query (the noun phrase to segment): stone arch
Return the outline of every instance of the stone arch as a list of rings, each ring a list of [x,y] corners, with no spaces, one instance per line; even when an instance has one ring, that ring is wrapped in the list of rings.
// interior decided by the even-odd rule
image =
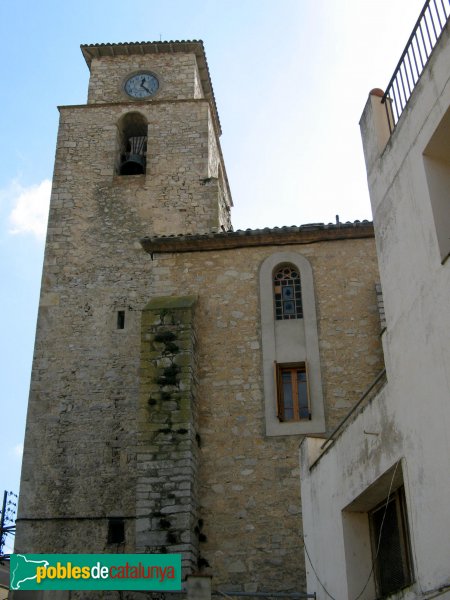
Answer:
[[[145,174],[146,170],[147,142],[148,123],[146,117],[139,112],[134,111],[125,114],[120,119],[118,123],[118,148],[117,173],[120,175],[132,175]]]

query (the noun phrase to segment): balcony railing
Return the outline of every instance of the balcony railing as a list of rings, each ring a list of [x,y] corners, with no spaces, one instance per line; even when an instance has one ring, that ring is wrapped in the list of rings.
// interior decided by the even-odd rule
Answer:
[[[436,44],[450,17],[450,0],[427,0],[422,10],[383,97],[381,102],[385,104],[390,131],[392,133],[427,63]]]

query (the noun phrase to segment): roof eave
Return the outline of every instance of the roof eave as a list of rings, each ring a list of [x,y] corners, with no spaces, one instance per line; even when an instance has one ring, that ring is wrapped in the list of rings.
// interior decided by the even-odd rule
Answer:
[[[226,250],[238,248],[264,246],[297,245],[352,239],[373,238],[374,234],[373,224],[369,221],[357,222],[352,223],[328,224],[313,224],[296,227],[268,228],[264,229],[217,233],[213,232],[205,234],[153,237],[146,237],[141,240],[141,245],[146,252],[152,255],[156,253],[176,253]]]

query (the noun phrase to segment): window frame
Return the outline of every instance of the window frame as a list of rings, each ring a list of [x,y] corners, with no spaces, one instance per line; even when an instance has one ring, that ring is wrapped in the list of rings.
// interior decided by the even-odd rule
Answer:
[[[277,266],[274,270],[272,277],[273,290],[274,312],[275,320],[280,321],[286,320],[303,319],[303,309],[302,286],[300,270],[293,263],[284,263]],[[288,299],[284,297],[284,292],[286,288],[293,288],[293,297]],[[286,311],[286,305],[290,302],[293,306],[293,311],[290,313]],[[288,268],[291,272],[289,277],[285,272]],[[293,271],[296,276],[291,276]],[[283,276],[278,277],[279,273]]]
[[[286,422],[286,423],[311,421],[312,417],[311,408],[311,399],[309,387],[309,381],[307,363],[306,361],[302,362],[280,363],[274,360],[276,398],[277,402],[277,416],[280,422]],[[293,405],[292,407],[294,415],[292,419],[285,419],[284,387],[282,377],[284,373],[291,373],[291,378]],[[308,413],[308,417],[303,419],[300,415],[301,409],[297,385],[297,378],[296,376],[298,372],[304,373],[306,381],[306,389]]]
[[[402,590],[410,586],[414,581],[413,563],[405,494],[404,487],[402,484],[384,500],[368,512],[370,532],[376,589],[379,598],[385,598]],[[383,532],[383,526],[385,514],[387,514],[387,508],[395,502],[396,527],[399,538],[399,552],[396,558],[401,565],[405,582],[397,588],[383,589],[382,572],[383,568],[383,564],[388,562],[392,564],[392,555],[383,557],[381,544],[379,547],[379,539]],[[383,512],[383,520],[379,530],[375,523],[375,514],[381,511]]]
[[[279,252],[270,252],[261,262],[259,273],[261,320],[262,367],[264,386],[264,400],[265,434],[270,437],[277,436],[304,435],[314,433],[324,433],[326,429],[318,336],[318,324],[312,266],[306,257],[295,251],[285,251]],[[274,360],[282,363],[307,361],[311,411],[311,420],[281,422],[277,417],[276,394],[276,384],[274,374]],[[301,275],[303,318],[290,320],[276,320],[274,314],[273,275],[276,269],[283,264],[293,264]]]

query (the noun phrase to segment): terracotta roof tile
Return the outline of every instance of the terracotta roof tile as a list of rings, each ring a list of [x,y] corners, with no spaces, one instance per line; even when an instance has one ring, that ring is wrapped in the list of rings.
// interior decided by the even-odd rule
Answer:
[[[301,244],[348,239],[374,237],[373,222],[366,220],[361,221],[357,220],[353,222],[339,223],[314,223],[297,226],[288,226],[258,229],[251,229],[222,232],[213,231],[200,234],[176,234],[161,236],[144,237],[141,241],[143,248],[151,254],[161,252],[184,252],[229,249],[239,247],[274,245],[284,245]]]

